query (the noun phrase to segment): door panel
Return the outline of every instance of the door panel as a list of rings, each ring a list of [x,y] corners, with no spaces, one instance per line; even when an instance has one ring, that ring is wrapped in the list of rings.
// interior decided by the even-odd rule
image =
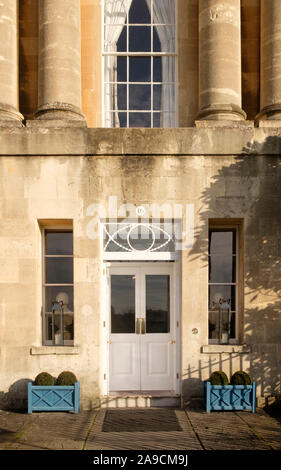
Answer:
[[[173,390],[173,378],[172,371],[173,373],[172,360],[172,352],[170,343],[164,338],[149,338],[147,337],[143,339],[142,346],[142,356],[143,360],[141,363],[141,372],[142,390]]]
[[[139,336],[127,334],[125,339],[120,335],[116,335],[116,336],[110,345],[109,352],[110,350],[109,359],[110,363],[109,376],[109,384],[110,390],[120,391],[125,390],[139,390],[140,384],[140,347]]]

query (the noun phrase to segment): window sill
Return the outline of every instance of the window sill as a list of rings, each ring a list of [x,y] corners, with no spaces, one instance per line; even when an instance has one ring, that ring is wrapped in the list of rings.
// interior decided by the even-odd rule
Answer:
[[[78,346],[42,346],[38,347],[34,346],[35,347],[31,347],[30,352],[31,355],[75,355],[80,354],[80,347]]]
[[[239,353],[243,354],[250,353],[251,351],[251,346],[245,344],[241,345],[229,344],[224,345],[222,344],[209,344],[211,345],[206,345],[201,347],[201,353],[205,353],[209,354],[216,353]]]

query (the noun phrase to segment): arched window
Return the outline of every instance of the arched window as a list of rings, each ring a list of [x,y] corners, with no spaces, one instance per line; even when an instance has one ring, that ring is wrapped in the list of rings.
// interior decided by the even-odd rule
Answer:
[[[175,38],[176,22],[176,0],[104,0],[104,127],[176,127],[176,42]]]

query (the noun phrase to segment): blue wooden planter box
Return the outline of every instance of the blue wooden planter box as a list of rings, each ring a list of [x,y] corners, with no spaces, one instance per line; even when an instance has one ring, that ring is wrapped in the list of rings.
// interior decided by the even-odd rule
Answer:
[[[74,411],[74,413],[78,413],[80,406],[80,382],[76,382],[73,386],[40,386],[34,385],[31,381],[28,384],[28,413],[30,414],[34,411]]]
[[[205,400],[206,410],[208,413],[212,411],[228,411],[251,410],[254,414],[256,410],[256,382],[254,382],[250,385],[212,385],[209,381],[205,381]]]

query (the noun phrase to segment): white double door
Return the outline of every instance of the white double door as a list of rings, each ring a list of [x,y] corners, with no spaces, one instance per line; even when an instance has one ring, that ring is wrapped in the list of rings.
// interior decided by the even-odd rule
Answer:
[[[127,262],[126,265],[109,267],[109,315],[110,319],[109,344],[109,391],[151,391],[160,390],[170,391],[175,389],[175,374],[176,352],[175,329],[174,288],[174,270],[173,263],[143,263],[131,265]]]

